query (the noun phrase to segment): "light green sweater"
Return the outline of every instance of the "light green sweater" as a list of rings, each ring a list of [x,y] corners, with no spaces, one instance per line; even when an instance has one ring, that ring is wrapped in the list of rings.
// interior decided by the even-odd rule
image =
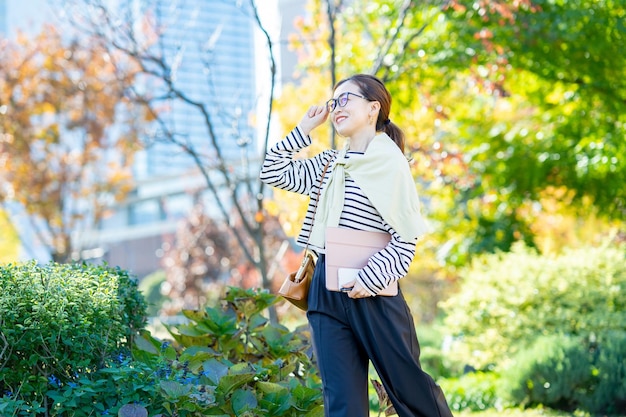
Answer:
[[[409,241],[421,236],[428,231],[428,226],[420,211],[420,204],[414,180],[411,174],[408,162],[399,148],[387,134],[379,133],[373,139],[362,157],[354,158],[345,158],[349,143],[340,152],[335,162],[328,182],[320,195],[309,242],[319,247],[324,247],[326,227],[337,227],[344,206],[345,176],[346,172],[354,180],[384,219],[403,239]]]

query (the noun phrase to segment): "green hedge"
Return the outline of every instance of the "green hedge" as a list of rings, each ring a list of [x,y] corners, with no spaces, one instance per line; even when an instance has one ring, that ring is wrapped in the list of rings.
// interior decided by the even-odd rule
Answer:
[[[532,348],[517,355],[513,363],[502,375],[498,392],[503,399],[516,406],[533,407],[540,405],[564,411],[582,410],[599,415],[616,415],[626,410],[626,332],[615,331],[602,334],[598,339],[590,339],[561,335],[548,336],[537,339]]]
[[[45,393],[52,388],[75,382],[82,376],[102,368],[108,359],[122,352],[129,350],[135,337],[145,324],[145,301],[138,291],[135,280],[125,271],[116,268],[83,264],[55,264],[40,265],[31,263],[0,266],[0,408],[9,400],[23,402],[24,408],[34,414],[46,414],[50,409],[50,402]],[[0,415],[6,414],[0,409]]]
[[[445,326],[455,338],[452,348],[451,356],[478,369],[485,369],[490,365],[505,365],[512,355],[531,346],[537,338],[545,335],[558,334],[585,336],[626,329],[626,247],[622,245],[568,249],[557,255],[547,256],[518,244],[512,252],[486,255],[477,258],[470,267],[462,271],[462,286],[458,293],[445,302]]]
[[[457,378],[450,378],[442,379],[438,381],[442,388],[446,397],[448,403],[452,411],[483,411],[497,407],[501,401],[499,399],[496,388],[499,383],[499,376],[492,372],[469,372]]]

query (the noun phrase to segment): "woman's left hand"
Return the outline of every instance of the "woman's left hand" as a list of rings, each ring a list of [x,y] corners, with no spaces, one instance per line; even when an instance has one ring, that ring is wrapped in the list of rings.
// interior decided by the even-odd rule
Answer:
[[[371,297],[371,294],[365,290],[365,289],[356,279],[353,283],[345,285],[347,286],[345,287],[349,287],[353,285],[352,290],[346,293],[349,297],[354,299]]]

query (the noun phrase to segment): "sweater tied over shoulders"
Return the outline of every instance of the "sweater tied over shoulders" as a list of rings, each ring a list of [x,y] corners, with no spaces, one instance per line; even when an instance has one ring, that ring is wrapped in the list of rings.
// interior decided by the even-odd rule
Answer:
[[[321,191],[309,241],[313,245],[324,248],[326,227],[337,227],[343,209],[345,188],[345,174],[349,175],[354,180],[384,219],[404,240],[411,241],[428,232],[428,224],[421,214],[419,198],[408,162],[399,148],[386,133],[379,133],[373,138],[364,154],[358,157],[345,158],[349,147],[349,141],[340,152],[333,164],[330,178],[325,188]]]

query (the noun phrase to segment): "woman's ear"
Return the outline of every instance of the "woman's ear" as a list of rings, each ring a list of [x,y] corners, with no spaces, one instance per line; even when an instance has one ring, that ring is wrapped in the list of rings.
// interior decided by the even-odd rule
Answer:
[[[371,105],[370,112],[373,114],[375,114],[379,112],[381,107],[379,102],[377,101],[373,101],[371,102],[370,103],[370,107]]]

